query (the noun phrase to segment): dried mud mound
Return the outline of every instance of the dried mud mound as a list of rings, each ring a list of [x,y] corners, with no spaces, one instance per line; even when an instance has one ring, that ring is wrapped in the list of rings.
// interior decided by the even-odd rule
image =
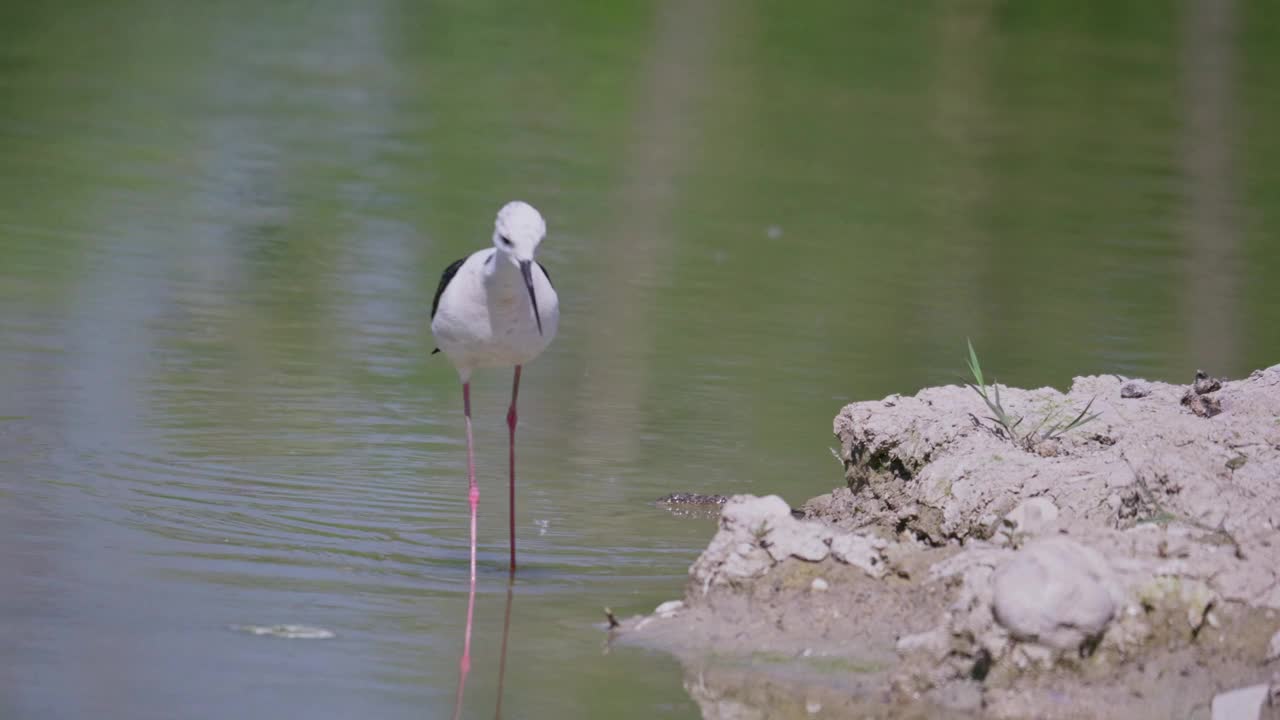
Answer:
[[[1134,383],[1114,376],[1078,378],[1067,395],[1053,390],[1004,390],[1004,404],[1028,426],[1051,413],[1070,413],[1092,401],[1099,418],[1059,439],[1021,449],[1004,436],[975,392],[959,387],[928,388],[916,395],[848,405],[834,420],[850,491],[812,501],[809,512],[841,524],[867,523],[910,528],[930,543],[992,537],[1000,528],[1000,519],[1024,499],[1044,496],[1060,508],[1064,525],[1079,522],[1122,528],[1141,522],[1180,518],[1223,529],[1243,541],[1263,540],[1280,525],[1280,483],[1276,482],[1280,458],[1280,367],[1254,373],[1251,377],[1193,397],[1218,409],[1213,417],[1199,416],[1183,403],[1189,388],[1159,383]]]
[[[735,667],[729,677],[754,672],[804,693],[858,698],[859,713],[876,716],[967,714],[1001,717],[1168,717],[1261,718],[1280,711],[1280,462],[1280,365],[1228,383],[1202,377],[1187,387],[1106,377],[1076,378],[1070,391],[1000,389],[1004,409],[1023,419],[1010,436],[971,389],[956,387],[929,388],[913,396],[850,404],[834,420],[848,486],[807,502],[799,520],[779,497],[736,496],[725,503],[717,535],[691,569],[685,599],[619,627],[620,638],[677,652],[699,679],[701,697],[751,697],[706,686],[709,668]],[[1098,418],[1055,439],[1034,431],[1044,417],[1073,417],[1088,405]]]

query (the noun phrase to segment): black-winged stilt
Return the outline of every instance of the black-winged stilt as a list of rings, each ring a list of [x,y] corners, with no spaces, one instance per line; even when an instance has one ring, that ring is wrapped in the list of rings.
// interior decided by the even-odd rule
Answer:
[[[514,200],[498,211],[492,240],[494,247],[476,252],[447,266],[433,299],[431,328],[438,346],[434,352],[444,352],[458,372],[463,388],[470,514],[470,589],[456,710],[460,709],[462,691],[470,663],[469,655],[476,583],[478,485],[476,480],[470,397],[470,377],[475,368],[497,366],[514,366],[511,404],[507,416],[509,432],[510,572],[516,569],[515,516],[515,465],[514,440],[517,421],[517,399],[522,366],[537,357],[551,342],[558,328],[559,311],[557,295],[544,268],[533,259],[547,229],[540,213],[527,203]]]
[[[545,222],[537,210],[525,202],[508,202],[497,214],[492,240],[494,248],[480,250],[447,266],[433,300],[431,328],[438,346],[434,352],[443,352],[454,365],[462,381],[466,432],[469,499],[471,514],[470,545],[471,583],[476,582],[476,522],[479,492],[476,480],[470,404],[470,378],[474,369],[493,366],[514,366],[511,404],[506,418],[509,430],[510,570],[516,568],[515,519],[515,470],[514,441],[517,418],[517,399],[522,366],[536,357],[549,345],[557,331],[559,315],[557,295],[544,268],[533,257],[546,232]]]

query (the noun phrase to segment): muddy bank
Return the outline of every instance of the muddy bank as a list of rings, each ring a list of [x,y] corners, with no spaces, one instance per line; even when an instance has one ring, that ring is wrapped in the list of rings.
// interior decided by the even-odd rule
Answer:
[[[683,599],[618,627],[615,639],[673,651],[685,661],[691,693],[707,717],[789,716],[1180,717],[1247,718],[1280,717],[1280,369],[1276,366],[1227,383],[1206,376],[1182,386],[1105,376],[1076,378],[1069,392],[999,388],[1002,407],[1023,423],[1001,425],[981,398],[967,387],[943,387],[846,406],[834,420],[846,485],[810,501],[796,514],[778,497],[735,496],[724,503],[716,536],[692,567]],[[1098,417],[1078,428],[1046,438],[1044,429],[1087,408]]]

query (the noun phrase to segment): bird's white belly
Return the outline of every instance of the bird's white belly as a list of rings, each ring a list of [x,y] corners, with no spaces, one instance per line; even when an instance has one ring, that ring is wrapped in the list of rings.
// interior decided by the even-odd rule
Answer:
[[[554,291],[546,288],[549,292],[539,294],[539,311],[543,324],[543,332],[539,334],[527,295],[523,297],[515,293],[494,294],[486,303],[467,303],[455,308],[442,308],[431,326],[440,349],[457,364],[473,367],[508,366],[527,363],[539,355],[553,339],[558,326],[558,306]]]

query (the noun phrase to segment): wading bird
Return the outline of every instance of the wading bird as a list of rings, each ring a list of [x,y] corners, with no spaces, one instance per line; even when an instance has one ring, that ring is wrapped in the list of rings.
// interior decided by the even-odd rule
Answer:
[[[438,346],[434,352],[444,352],[456,369],[462,383],[466,441],[470,515],[470,587],[455,713],[460,712],[462,695],[469,666],[476,586],[477,518],[479,491],[476,479],[470,397],[471,372],[480,367],[514,366],[511,403],[506,417],[509,430],[510,574],[516,570],[515,509],[515,464],[514,441],[517,422],[517,400],[522,366],[537,357],[551,342],[557,330],[559,314],[557,295],[544,268],[533,259],[547,229],[539,212],[526,202],[514,201],[503,206],[497,216],[492,240],[494,248],[480,250],[446,267],[433,300],[431,329]]]
[[[517,400],[522,366],[537,357],[551,343],[557,331],[559,315],[557,295],[544,268],[533,259],[547,229],[540,213],[528,203],[516,201],[504,205],[497,215],[492,239],[493,247],[476,252],[446,267],[433,300],[431,329],[438,346],[434,352],[443,352],[456,368],[462,383],[466,434],[471,533],[470,544],[471,578],[475,582],[476,552],[476,521],[479,492],[476,480],[470,404],[470,380],[473,370],[481,367],[514,366],[511,404],[506,418],[509,430],[510,570],[516,570],[515,509],[515,465],[514,440],[517,421]]]

